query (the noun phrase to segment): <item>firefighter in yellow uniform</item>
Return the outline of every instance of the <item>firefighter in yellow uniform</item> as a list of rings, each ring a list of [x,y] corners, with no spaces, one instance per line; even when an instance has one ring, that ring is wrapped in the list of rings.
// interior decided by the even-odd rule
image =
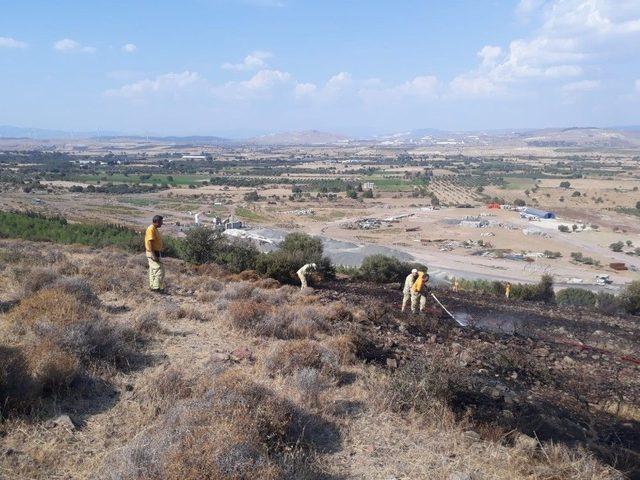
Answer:
[[[507,283],[505,289],[505,296],[508,300],[510,298],[510,294],[511,290],[512,287],[510,283]]]
[[[158,229],[163,225],[163,216],[157,215],[152,218],[152,224],[146,229],[144,242],[149,268],[149,286],[151,291],[158,293],[164,293],[164,281],[165,273],[164,266],[162,259],[163,244],[161,236]]]
[[[426,293],[428,288],[427,285],[429,279],[429,275],[425,272],[419,271],[416,281],[413,284],[411,290],[411,309],[412,313],[416,313],[419,304],[419,308],[420,314],[424,312],[426,305]]]

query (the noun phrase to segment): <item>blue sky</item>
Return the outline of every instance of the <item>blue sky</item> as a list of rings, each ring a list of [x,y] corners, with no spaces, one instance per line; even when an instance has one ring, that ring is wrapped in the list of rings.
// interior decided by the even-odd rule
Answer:
[[[128,133],[193,134],[238,136],[287,130],[318,129],[354,134],[399,132],[420,127],[458,130],[563,126],[640,125],[640,0],[532,0],[510,1],[318,0],[50,1],[3,2],[0,18],[0,124],[82,131],[114,131]]]

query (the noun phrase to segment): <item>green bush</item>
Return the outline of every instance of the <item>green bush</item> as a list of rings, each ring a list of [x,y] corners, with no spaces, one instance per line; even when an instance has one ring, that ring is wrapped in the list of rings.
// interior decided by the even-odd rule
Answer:
[[[215,263],[226,266],[231,272],[237,273],[244,270],[255,269],[257,260],[260,254],[257,248],[248,241],[228,239],[221,232],[202,226],[192,228],[188,231],[185,238],[178,243],[179,257],[194,264]]]
[[[555,299],[555,294],[553,288],[553,278],[549,275],[543,275],[538,284],[519,284],[513,285],[511,293],[511,298],[526,301],[540,301],[546,303],[553,303]]]
[[[180,257],[185,260],[192,263],[199,264],[209,263],[214,261],[216,245],[220,240],[220,235],[215,231],[207,227],[197,226],[188,231],[180,246]]]
[[[624,244],[622,241],[618,241],[611,244],[610,245],[610,249],[614,252],[620,252],[623,250]]]
[[[281,244],[279,250],[261,255],[257,258],[255,269],[260,275],[276,279],[282,283],[294,284],[299,282],[296,274],[297,270],[307,263],[317,263],[317,271],[324,279],[335,278],[335,271],[329,259],[323,256],[323,247],[321,239],[317,237],[313,237],[303,233],[293,233],[287,235]]]
[[[65,218],[56,216],[47,216],[30,212],[8,212],[0,211],[0,237],[7,238],[19,238],[34,241],[48,241],[66,244],[80,244],[98,247],[113,245],[133,251],[142,251],[144,247],[141,233],[122,226],[111,224],[91,224],[69,223]]]
[[[229,240],[225,242],[220,242],[217,246],[214,258],[214,262],[224,265],[227,269],[233,273],[238,273],[247,270],[252,270],[256,268],[256,263],[260,255],[259,250],[250,241],[242,240]]]
[[[426,271],[427,267],[423,264],[403,262],[393,257],[380,254],[375,254],[364,258],[356,276],[364,280],[376,283],[389,283],[398,282],[403,283],[406,276],[415,268],[421,271]]]
[[[618,299],[620,305],[625,312],[634,315],[640,314],[640,281],[636,280],[628,284],[620,293]]]
[[[606,292],[599,292],[596,296],[596,308],[603,313],[612,315],[618,313],[620,306],[618,299],[613,294]]]
[[[595,306],[597,301],[597,296],[589,290],[578,288],[567,288],[560,291],[556,294],[556,301],[558,305],[567,306],[579,306],[583,307],[590,306]]]
[[[459,279],[459,288],[463,290],[499,295],[504,295],[505,291],[505,285],[498,281],[494,281],[479,279],[470,280],[468,279]]]
[[[380,254],[364,257],[360,269],[360,276],[365,279],[377,283],[382,283],[401,282],[405,276],[409,273],[403,263],[398,259],[388,256]]]

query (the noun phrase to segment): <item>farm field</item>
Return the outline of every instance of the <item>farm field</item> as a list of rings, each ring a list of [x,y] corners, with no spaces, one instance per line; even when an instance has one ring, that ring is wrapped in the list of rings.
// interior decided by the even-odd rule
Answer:
[[[491,146],[462,155],[421,147],[316,147],[218,148],[207,161],[181,161],[177,152],[141,156],[132,151],[121,163],[69,165],[64,180],[44,163],[37,179],[30,179],[28,158],[8,167],[13,178],[3,184],[0,205],[3,209],[32,210],[77,220],[110,221],[142,229],[154,213],[163,213],[170,234],[180,236],[191,226],[198,211],[205,226],[217,218],[235,218],[250,228],[272,228],[276,237],[290,231],[303,231],[348,244],[353,252],[372,246],[385,248],[401,257],[407,255],[431,265],[440,282],[463,276],[511,281],[533,281],[546,272],[555,275],[559,283],[577,283],[593,289],[596,275],[608,274],[614,282],[606,288],[616,291],[636,276],[635,269],[640,268],[638,213],[640,170],[632,152],[605,151],[564,154],[560,149],[536,149],[521,155]],[[555,212],[557,219],[536,221],[521,218],[515,207],[528,206]],[[625,263],[627,270],[613,271],[609,263]],[[486,223],[479,229],[467,225],[470,218]],[[489,203],[508,205],[506,210],[487,209]],[[613,251],[610,245],[622,243],[620,251]],[[70,154],[69,161],[85,157]],[[587,261],[575,259],[579,252]]]

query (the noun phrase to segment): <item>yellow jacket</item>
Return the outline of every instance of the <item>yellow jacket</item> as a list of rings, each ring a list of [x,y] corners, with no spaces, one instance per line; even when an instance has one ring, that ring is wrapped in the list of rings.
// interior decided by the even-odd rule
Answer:
[[[422,291],[422,290],[426,284],[425,273],[423,272],[418,272],[418,277],[415,282],[414,282],[411,290],[414,292],[418,293]]]
[[[163,250],[163,243],[159,231],[156,226],[152,224],[146,229],[144,242],[145,244],[145,250],[150,253],[155,252],[159,252]]]

